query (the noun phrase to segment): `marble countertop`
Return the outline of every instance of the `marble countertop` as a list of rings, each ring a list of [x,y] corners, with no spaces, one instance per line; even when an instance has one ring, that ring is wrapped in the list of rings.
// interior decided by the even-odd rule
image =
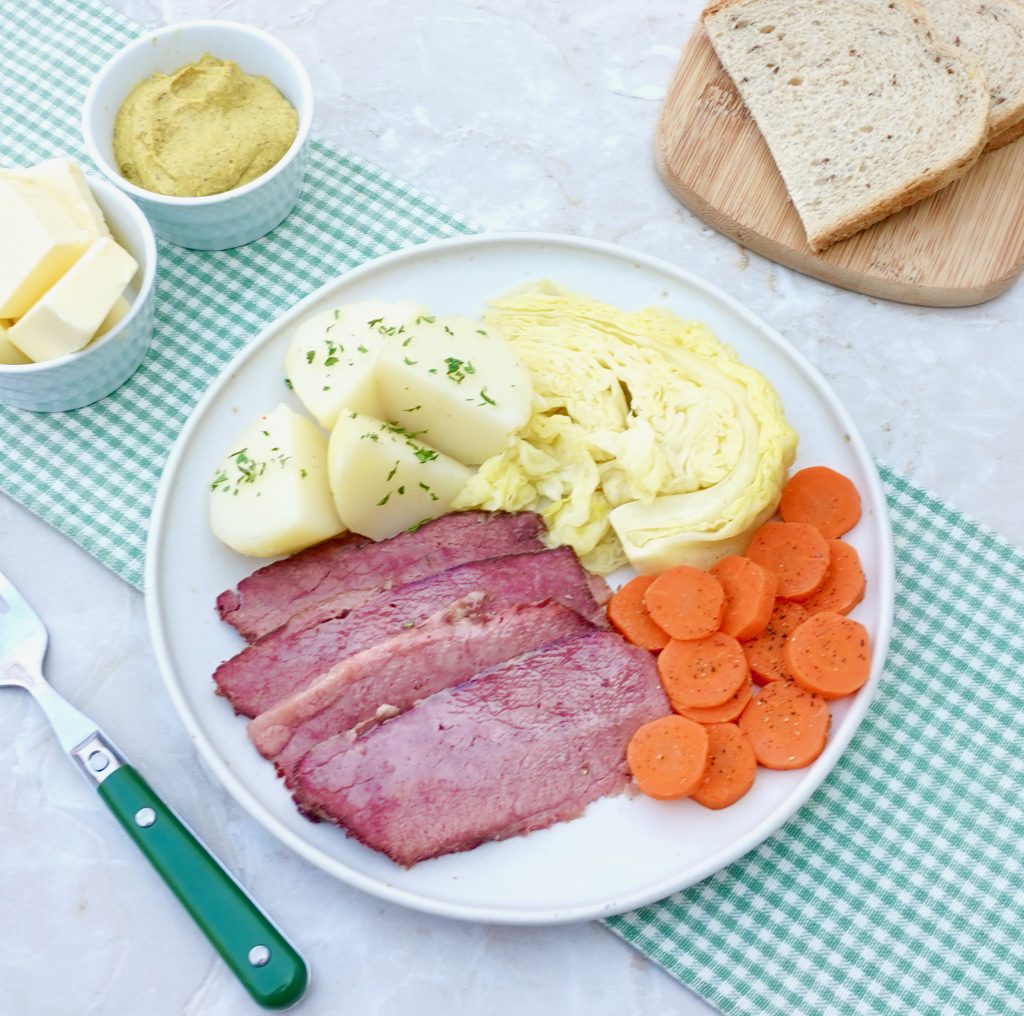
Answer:
[[[300,0],[113,0],[113,7],[148,27],[198,17],[238,19],[269,30],[295,49],[311,72],[318,100],[317,133],[380,164],[487,228],[552,230],[618,242],[684,266],[736,296],[782,333],[819,367],[851,412],[873,453],[1018,544],[1024,544],[1024,443],[1020,394],[1024,387],[1024,282],[997,300],[969,309],[939,310],[897,305],[843,292],[751,255],[703,225],[664,191],[652,166],[651,139],[661,97],[700,6],[695,0],[586,0],[431,0]],[[300,1012],[434,1015],[528,1012],[596,1016],[645,1011],[691,1016],[712,1010],[596,923],[545,929],[500,928],[453,922],[401,910],[338,883],[291,854],[245,815],[198,760],[164,690],[148,644],[142,596],[27,512],[0,496],[0,565],[44,617],[51,631],[49,677],[66,695],[101,722],[138,766],[297,940],[312,962],[315,982]],[[0,696],[0,766],[9,774],[0,786],[0,1012],[27,1016],[114,1014],[232,1014],[256,1010],[67,762],[30,699],[11,693]]]

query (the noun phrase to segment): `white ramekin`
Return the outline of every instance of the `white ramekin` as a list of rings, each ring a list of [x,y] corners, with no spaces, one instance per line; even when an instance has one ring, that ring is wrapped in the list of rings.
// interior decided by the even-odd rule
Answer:
[[[0,365],[0,404],[41,412],[63,411],[80,408],[100,400],[122,385],[137,370],[148,350],[153,330],[157,252],[152,228],[135,203],[108,183],[89,177],[88,182],[116,241],[133,255],[139,267],[125,294],[131,304],[129,312],[105,335],[84,349],[53,360],[22,365]]]
[[[83,131],[86,150],[101,172],[140,205],[159,237],[192,249],[220,250],[242,245],[270,232],[291,212],[302,188],[313,113],[313,93],[307,72],[293,52],[266,32],[229,21],[203,20],[171,25],[142,36],[121,50],[98,72],[87,93],[83,109]],[[161,195],[132,184],[119,173],[113,154],[113,123],[120,106],[135,86],[156,72],[169,73],[198,60],[206,53],[223,60],[232,59],[248,74],[266,76],[296,109],[300,120],[295,140],[281,160],[262,176],[238,188],[220,194],[201,197],[177,197]]]

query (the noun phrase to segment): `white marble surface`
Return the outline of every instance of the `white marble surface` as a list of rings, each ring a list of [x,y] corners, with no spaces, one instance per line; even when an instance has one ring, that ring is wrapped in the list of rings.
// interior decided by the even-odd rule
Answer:
[[[114,7],[147,26],[198,17],[229,17],[268,29],[294,47],[311,71],[317,95],[319,134],[368,157],[489,228],[556,230],[616,241],[682,264],[737,296],[789,338],[823,371],[853,414],[874,454],[1015,541],[1024,545],[1024,412],[1024,282],[985,306],[960,310],[932,310],[895,305],[844,293],[748,254],[704,226],[662,190],[651,163],[651,136],[661,96],[699,6],[696,0],[505,0],[396,0],[278,3],[268,0],[115,0]],[[534,930],[466,925],[405,912],[340,885],[288,853],[241,812],[201,766],[170,706],[150,653],[141,596],[25,511],[0,496],[0,566],[45,617],[52,633],[49,672],[54,684],[101,722],[154,783],[296,938],[312,961],[316,979],[301,1013],[512,1014],[708,1013],[695,997],[596,924]],[[0,784],[0,1013],[22,1016],[57,1014],[230,1014],[252,1011],[244,995],[60,753],[32,702],[13,691],[0,695],[0,766],[8,774]]]

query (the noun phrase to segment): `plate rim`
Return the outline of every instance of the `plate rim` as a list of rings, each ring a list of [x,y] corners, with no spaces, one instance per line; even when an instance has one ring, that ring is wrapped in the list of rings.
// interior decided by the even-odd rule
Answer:
[[[389,902],[436,916],[504,925],[543,926],[603,918],[645,906],[687,888],[728,867],[784,826],[822,785],[859,729],[882,677],[893,625],[895,593],[895,565],[892,527],[877,465],[851,416],[818,369],[777,331],[734,297],[699,276],[663,259],[614,243],[566,234],[540,231],[499,231],[431,240],[371,258],[322,285],[269,322],[225,364],[189,414],[165,462],[150,516],[143,585],[148,629],[161,678],[179,718],[202,760],[233,799],[272,836],[321,870],[347,884]],[[878,583],[881,611],[879,630],[873,635],[874,660],[869,680],[852,701],[841,730],[830,738],[818,761],[820,777],[804,780],[781,805],[726,849],[720,850],[679,880],[670,877],[639,891],[603,903],[526,911],[500,906],[475,906],[438,900],[363,874],[325,855],[288,828],[245,786],[207,738],[179,686],[161,619],[164,612],[156,573],[165,524],[180,459],[201,419],[245,361],[331,290],[392,264],[428,257],[435,251],[511,244],[570,247],[610,257],[669,275],[700,291],[742,318],[792,362],[840,420],[852,450],[864,468],[872,502],[880,506]]]

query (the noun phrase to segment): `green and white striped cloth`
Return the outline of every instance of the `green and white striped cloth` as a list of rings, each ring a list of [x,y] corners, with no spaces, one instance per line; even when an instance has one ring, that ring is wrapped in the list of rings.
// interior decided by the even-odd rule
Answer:
[[[726,1013],[766,1016],[1024,1014],[1024,554],[886,469],[882,471],[897,539],[897,614],[886,678],[859,732],[825,785],[785,828],[728,869],[682,894],[607,922],[620,935]],[[129,582],[140,585],[150,502],[170,446],[196,400],[233,354],[291,304],[348,268],[389,250],[472,228],[381,171],[326,144],[313,142],[305,193],[292,216],[270,236],[238,250],[206,253],[161,244],[155,334],[151,355],[129,383],[100,404],[67,414],[37,415],[0,407],[0,489],[66,534]],[[80,146],[79,110],[88,82],[103,61],[141,30],[124,18],[89,0],[0,1],[6,55],[0,65],[0,122],[5,160],[23,165],[62,154],[86,161]]]
[[[138,372],[120,390],[98,404],[68,413],[39,415],[0,406],[0,488],[71,538],[130,583],[141,587],[147,524],[154,492],[169,450],[194,404],[232,355],[299,299],[357,264],[391,250],[471,229],[444,209],[373,166],[314,139],[310,147],[305,189],[293,214],[268,236],[241,248],[219,252],[190,251],[158,240],[156,324],[151,351]],[[0,0],[0,23],[5,49],[0,65],[0,135],[4,162],[26,165],[59,155],[72,157],[92,169],[81,143],[80,117],[83,99],[96,70],[143,29],[101,4],[82,0]]]
[[[997,1016],[1024,1013],[1024,553],[885,468],[881,472],[895,531],[897,589],[894,629],[883,682],[855,738],[832,773],[806,806],[778,832],[735,864],[687,891],[609,922],[610,927],[724,1012],[754,1016],[946,1016]]]

